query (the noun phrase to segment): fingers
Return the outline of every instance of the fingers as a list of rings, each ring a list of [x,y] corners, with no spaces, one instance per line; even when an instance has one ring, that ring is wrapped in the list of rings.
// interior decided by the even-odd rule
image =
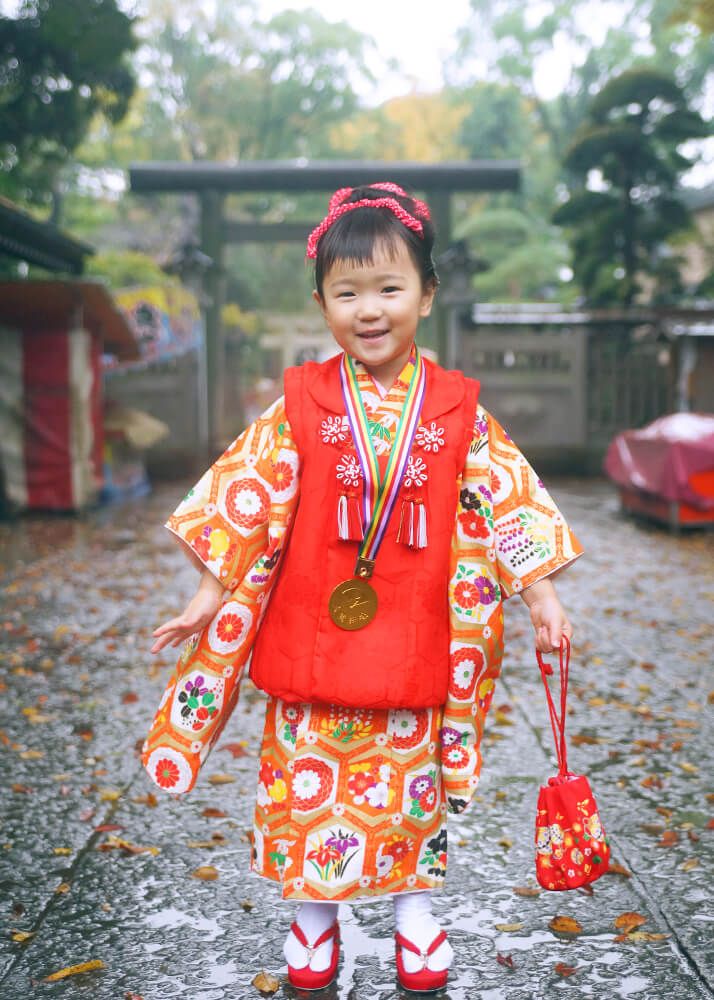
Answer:
[[[548,626],[542,625],[536,629],[536,647],[541,653],[546,654],[552,652],[553,646],[552,648],[551,638]]]
[[[183,616],[169,620],[154,630],[152,634],[155,637],[159,637],[170,631],[174,631],[178,628],[184,628],[186,624]]]
[[[157,638],[150,650],[151,653],[157,653],[169,644],[175,647],[179,645],[193,633],[194,629],[183,627],[170,627],[171,623],[167,623],[152,634]]]

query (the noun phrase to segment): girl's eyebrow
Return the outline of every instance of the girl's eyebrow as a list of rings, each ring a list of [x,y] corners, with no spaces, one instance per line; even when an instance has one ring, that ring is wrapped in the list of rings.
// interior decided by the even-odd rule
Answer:
[[[386,273],[374,275],[373,279],[379,282],[391,280],[404,280],[404,275],[396,272],[389,272],[391,273]],[[329,286],[334,287],[342,285],[353,284],[358,277],[345,276],[326,282]]]

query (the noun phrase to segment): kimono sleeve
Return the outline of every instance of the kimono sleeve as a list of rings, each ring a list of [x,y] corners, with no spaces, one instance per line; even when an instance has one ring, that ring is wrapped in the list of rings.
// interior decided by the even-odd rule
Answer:
[[[495,419],[484,408],[478,406],[471,444],[458,486],[459,498],[451,544],[449,605],[450,625],[450,662],[448,695],[443,708],[441,735],[442,775],[449,811],[461,812],[469,805],[478,784],[482,763],[481,745],[487,717],[496,690],[503,657],[503,600],[574,560],[583,550],[528,462]]]
[[[488,454],[496,560],[500,593],[506,599],[575,560],[584,550],[536,473],[502,426],[487,411],[482,412],[488,428]]]
[[[258,577],[262,573],[267,578],[278,559],[282,541],[297,506],[299,482],[299,460],[281,397],[231,444],[188,493],[167,521],[165,525],[229,591],[236,591],[250,570]]]

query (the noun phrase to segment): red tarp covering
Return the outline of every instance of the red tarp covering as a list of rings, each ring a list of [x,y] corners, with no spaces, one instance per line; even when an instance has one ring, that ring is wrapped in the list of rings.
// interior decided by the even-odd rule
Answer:
[[[670,502],[688,505],[702,511],[714,511],[714,415],[704,414],[678,413],[660,418],[641,430],[624,432],[616,436],[610,444],[604,463],[605,471],[614,482],[624,489],[635,489]]]

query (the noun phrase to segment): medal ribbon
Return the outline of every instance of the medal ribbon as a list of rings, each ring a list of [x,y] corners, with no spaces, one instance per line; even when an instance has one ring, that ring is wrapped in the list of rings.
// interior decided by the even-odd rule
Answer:
[[[415,346],[414,368],[384,476],[380,477],[379,465],[369,429],[369,424],[359,388],[353,360],[344,353],[340,370],[342,391],[349,423],[364,477],[363,510],[367,527],[357,558],[373,561],[381,544],[386,528],[397,498],[413,440],[418,424],[425,393],[426,371],[420,352]]]

